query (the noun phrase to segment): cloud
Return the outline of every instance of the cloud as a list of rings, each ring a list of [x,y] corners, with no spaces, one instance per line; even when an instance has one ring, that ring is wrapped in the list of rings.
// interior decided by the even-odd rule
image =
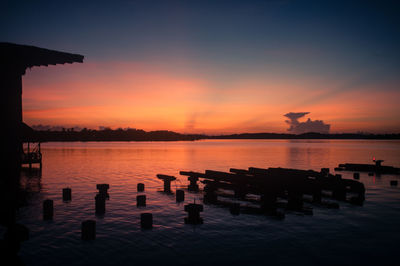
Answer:
[[[321,120],[312,120],[309,118],[304,122],[300,122],[297,120],[310,113],[308,112],[299,112],[297,113],[291,112],[284,115],[285,116],[290,119],[284,121],[289,124],[289,126],[288,131],[295,134],[300,134],[310,132],[323,133],[328,134],[330,129],[330,124],[326,124]]]

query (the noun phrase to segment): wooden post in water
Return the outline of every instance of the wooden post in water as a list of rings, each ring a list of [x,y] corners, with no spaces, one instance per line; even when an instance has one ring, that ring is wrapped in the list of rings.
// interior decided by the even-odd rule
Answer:
[[[188,212],[188,217],[185,217],[184,220],[186,224],[203,224],[203,220],[200,216],[200,212],[204,211],[203,210],[203,205],[194,203],[190,203],[192,204],[185,205],[184,208],[185,212]]]
[[[141,213],[140,217],[141,219],[141,228],[146,229],[151,229],[153,226],[153,217],[151,213]]]
[[[169,193],[171,193],[171,189],[170,185],[171,181],[172,181],[177,179],[173,176],[165,175],[161,174],[157,174],[157,178],[158,178],[164,181],[164,192]]]
[[[96,221],[92,220],[85,220],[87,221],[83,221],[81,225],[81,239],[84,240],[94,240],[96,237]]]
[[[49,220],[53,219],[54,210],[53,209],[53,200],[47,199],[43,201],[43,219],[45,220]]]

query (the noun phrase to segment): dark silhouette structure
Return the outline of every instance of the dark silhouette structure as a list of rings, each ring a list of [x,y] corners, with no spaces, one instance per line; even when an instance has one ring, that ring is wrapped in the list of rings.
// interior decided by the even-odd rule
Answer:
[[[2,129],[4,138],[3,144],[2,175],[0,179],[0,211],[1,215],[0,224],[7,226],[8,230],[7,238],[5,238],[3,243],[8,249],[13,248],[6,251],[8,255],[18,251],[19,241],[26,239],[26,236],[20,237],[23,226],[16,226],[15,215],[18,200],[17,199],[23,149],[22,144],[23,135],[22,112],[22,77],[25,73],[27,68],[31,68],[35,66],[43,66],[79,62],[83,62],[84,57],[82,55],[60,52],[31,46],[0,42],[0,72],[1,102]]]
[[[305,214],[312,214],[312,209],[306,207],[302,204],[306,202],[330,208],[338,208],[338,204],[330,202],[322,201],[323,196],[339,201],[343,201],[357,205],[362,205],[365,199],[365,188],[363,184],[357,181],[348,179],[342,179],[341,175],[331,175],[328,168],[322,168],[320,172],[309,170],[305,170],[281,168],[272,168],[264,169],[251,167],[247,169],[237,169],[231,168],[229,173],[211,170],[207,170],[203,173],[188,171],[180,171],[180,175],[201,179],[205,185],[204,190],[204,203],[209,204],[214,204],[229,207],[232,214],[237,214],[241,212],[270,215],[279,218],[283,218],[285,214],[277,210],[282,207],[287,210],[301,212]],[[234,198],[241,201],[258,205],[258,207],[240,206],[240,204],[219,200],[218,197],[227,198]],[[282,200],[286,201],[282,205]],[[232,191],[227,194],[226,191]]]
[[[399,175],[400,173],[400,168],[398,168],[390,166],[383,166],[382,164],[383,160],[374,160],[375,164],[357,164],[351,163],[339,164],[339,167],[335,168],[336,171],[354,171],[365,172],[381,174],[394,174]],[[359,179],[359,174],[358,177]]]
[[[176,179],[176,178],[172,176],[169,175],[157,174],[157,178],[163,180],[164,184],[164,192],[167,193],[171,193],[171,187],[170,185],[171,181],[177,180]]]
[[[23,147],[21,157],[21,165],[29,165],[29,170],[32,170],[32,165],[34,164],[39,165],[39,168],[41,171],[42,167],[42,162],[41,145],[40,141],[38,137],[38,132],[34,130],[30,127],[24,123],[22,123],[22,129],[21,140],[23,144],[27,143]]]

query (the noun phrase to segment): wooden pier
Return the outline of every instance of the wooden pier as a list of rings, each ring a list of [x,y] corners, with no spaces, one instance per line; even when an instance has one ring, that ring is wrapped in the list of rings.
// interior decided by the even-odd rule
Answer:
[[[21,155],[21,165],[29,165],[29,169],[32,169],[32,165],[35,164],[39,164],[39,168],[42,169],[42,158],[41,147],[40,142],[36,143],[27,142],[27,148],[22,150],[23,151]]]
[[[339,171],[349,171],[366,172],[380,174],[391,174],[400,175],[400,168],[398,168],[390,166],[383,166],[382,164],[383,160],[373,160],[375,164],[359,164],[351,163],[339,164],[339,166],[334,170]]]
[[[203,173],[188,171],[181,171],[180,174],[187,177],[193,186],[193,180],[200,179],[204,185],[204,202],[207,203],[221,205],[232,208],[234,204],[228,201],[220,200],[222,198],[233,198],[240,201],[258,205],[258,207],[239,207],[243,211],[282,217],[284,214],[276,209],[281,208],[287,210],[301,212],[305,214],[312,214],[312,209],[304,206],[304,202],[328,208],[340,208],[336,202],[321,200],[325,197],[335,201],[341,201],[357,205],[362,205],[365,199],[365,188],[363,184],[357,181],[349,179],[344,179],[339,175],[333,175],[329,173],[329,169],[321,169],[321,172],[310,170],[304,170],[281,168],[269,168],[267,169],[251,167],[247,169],[239,169],[231,168],[229,172],[224,172],[211,170],[207,170]],[[235,209],[239,208],[236,202]]]

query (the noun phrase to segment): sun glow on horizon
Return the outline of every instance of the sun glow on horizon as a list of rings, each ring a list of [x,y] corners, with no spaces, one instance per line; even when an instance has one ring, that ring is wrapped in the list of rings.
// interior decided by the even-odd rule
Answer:
[[[268,132],[281,133],[287,132],[287,126],[282,115],[288,112],[308,111],[313,119],[323,120],[331,125],[331,132],[354,132],[358,131],[377,132],[399,131],[399,120],[395,115],[387,117],[391,113],[396,114],[398,107],[396,99],[400,98],[400,93],[395,89],[381,94],[372,84],[366,93],[358,88],[342,90],[346,81],[338,81],[332,82],[323,78],[310,77],[309,79],[265,74],[261,75],[244,73],[233,80],[211,78],[203,73],[175,71],[161,64],[118,62],[84,62],[86,63],[44,68],[34,68],[23,77],[23,111],[24,121],[30,125],[57,125],[69,127],[75,126],[93,128],[101,126],[143,129],[147,131],[154,130],[169,130],[184,133],[201,133],[212,134]],[[387,84],[388,87],[396,85]]]

